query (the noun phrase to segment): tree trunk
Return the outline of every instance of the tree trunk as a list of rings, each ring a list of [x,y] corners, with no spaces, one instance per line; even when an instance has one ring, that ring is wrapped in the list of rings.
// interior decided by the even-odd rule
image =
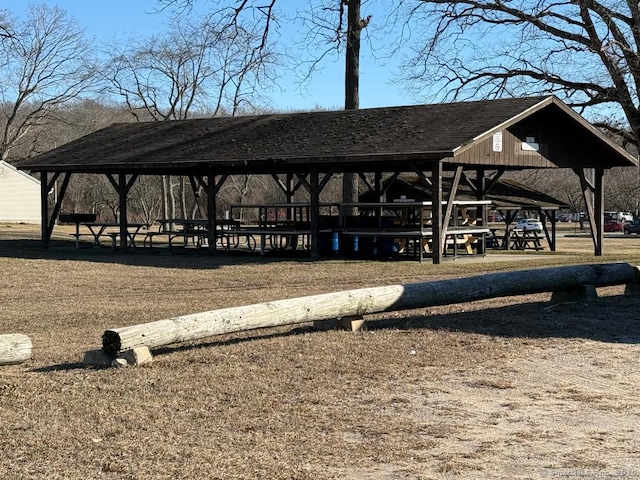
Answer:
[[[345,110],[359,109],[359,61],[361,30],[366,24],[360,19],[361,11],[361,0],[348,0],[347,9],[347,26],[348,24],[346,51],[345,74]],[[348,203],[354,203],[358,201],[358,177],[357,173],[344,173],[343,180],[343,202]],[[354,215],[358,212],[353,209],[346,214]]]
[[[169,205],[169,218],[173,218],[172,219],[177,217],[176,212],[176,200],[175,185],[172,180],[172,176],[168,176],[168,191],[169,199],[168,197]]]
[[[162,219],[166,219],[170,218],[168,204],[168,197],[169,181],[167,175],[161,175],[161,190],[162,212]]]
[[[507,272],[424,283],[369,288],[331,293],[230,308],[200,313],[105,331],[103,335],[103,349],[108,355],[140,346],[154,347],[205,338],[209,336],[260,328],[364,315],[392,311],[468,302],[490,298],[569,290],[582,285],[591,285],[595,287],[635,283],[637,269],[625,263],[558,267],[524,271]]]
[[[187,178],[181,175],[180,180],[180,187],[179,185],[180,198],[181,218],[185,219],[189,218],[187,213],[186,184]]]
[[[20,334],[8,334],[4,335],[0,335],[0,365],[6,365],[23,363],[31,358],[32,346],[32,342],[28,336]]]
[[[346,51],[345,78],[345,110],[355,109],[359,109],[359,60],[361,33],[363,26],[360,18],[361,4],[361,0],[348,0],[348,8],[347,17],[348,25]]]

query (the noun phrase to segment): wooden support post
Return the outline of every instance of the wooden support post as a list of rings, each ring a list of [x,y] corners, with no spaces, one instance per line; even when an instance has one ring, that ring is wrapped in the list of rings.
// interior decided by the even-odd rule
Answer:
[[[375,195],[379,202],[385,202],[385,195],[383,191],[383,189],[382,172],[378,171],[377,170],[374,174],[374,181]]]
[[[594,216],[596,233],[595,235],[597,239],[595,250],[595,256],[602,256],[603,252],[604,234],[604,169],[600,168],[594,171],[595,176],[594,195]]]
[[[557,221],[555,211],[551,210],[552,211],[544,211],[551,224],[551,238],[549,242],[550,247],[550,251],[555,252],[556,250],[557,228]]]
[[[139,174],[132,174],[127,182],[126,173],[119,173],[117,179],[111,174],[106,174],[107,178],[117,192],[119,199],[119,222],[120,250],[126,252],[128,249],[129,241],[127,208],[127,195],[137,178]]]
[[[201,193],[204,189],[201,185],[198,185],[197,181],[194,175],[190,174],[188,177],[194,197],[195,209],[201,218],[205,218],[207,214],[207,207],[204,203]]]
[[[49,221],[48,192],[48,172],[42,170],[40,179],[41,197],[41,245],[43,249],[47,249],[50,241],[50,234],[48,230]]]
[[[210,255],[215,255],[216,251],[216,212],[217,208],[216,201],[216,182],[215,173],[211,167],[208,173],[207,181],[204,187],[207,195],[207,238],[208,244],[207,248]]]
[[[592,285],[596,287],[633,283],[636,279],[636,269],[627,263],[581,265],[498,273],[423,283],[368,288],[274,301],[258,304],[216,310],[105,331],[103,335],[103,349],[108,355],[140,346],[155,347],[203,338],[215,335],[253,329],[365,315],[369,314],[467,302],[485,299],[566,290],[582,285]]]
[[[447,197],[447,206],[445,209],[444,215],[440,224],[442,226],[440,232],[440,249],[443,253],[446,248],[447,236],[447,232],[452,213],[454,212],[453,203],[456,197],[456,193],[458,193],[458,185],[460,182],[460,178],[462,175],[462,165],[457,166],[451,182],[451,189]],[[455,255],[456,248],[454,241],[453,251]],[[443,185],[441,181],[439,185]],[[457,210],[454,215],[457,215]],[[455,221],[457,224],[457,217]],[[443,197],[444,199],[444,192]]]
[[[441,160],[433,163],[432,168],[432,230],[433,252],[433,264],[440,264],[442,261],[443,252],[445,245],[445,238],[442,219],[443,215],[442,208],[443,195],[442,186],[442,175],[443,169]]]
[[[126,174],[120,173],[118,177],[118,186],[120,219],[120,250],[124,252],[128,251],[129,241],[128,234],[127,195],[128,191],[127,186]]]
[[[310,210],[311,244],[311,258],[319,258],[319,218],[320,212],[319,199],[320,191],[317,167],[312,167],[310,174]]]
[[[481,201],[485,200],[485,192],[487,188],[486,186],[487,180],[485,176],[485,168],[478,168],[476,172],[476,200]],[[476,224],[484,227],[482,228],[487,228],[487,222],[488,218],[487,213],[487,206],[483,204],[476,208]],[[486,236],[482,235],[482,240],[477,242],[477,253],[483,255],[486,253]]]
[[[592,240],[594,245],[594,252],[595,256],[601,256],[603,252],[604,232],[604,183],[603,179],[604,173],[604,169],[574,169],[579,177],[587,212],[591,233]],[[587,175],[587,170],[591,173],[590,178]]]
[[[286,175],[286,188],[285,192],[286,200],[287,203],[292,203],[293,201],[294,190],[292,189],[294,188],[293,181],[293,173],[291,172],[287,172]],[[289,211],[289,215],[291,214]]]
[[[21,334],[6,334],[4,335],[0,335],[0,365],[20,364],[30,359],[32,351],[32,342],[28,336]]]
[[[52,189],[56,188],[56,183],[61,173],[56,173],[49,179],[47,172],[41,172],[41,244],[44,249],[48,248],[49,242],[68,186],[71,177],[71,173],[65,173],[63,182],[57,195],[57,200],[51,212],[49,212],[49,201],[48,196]]]
[[[354,332],[362,331],[366,330],[366,323],[362,315],[358,315],[354,316],[347,316],[340,319],[340,325],[342,329]]]

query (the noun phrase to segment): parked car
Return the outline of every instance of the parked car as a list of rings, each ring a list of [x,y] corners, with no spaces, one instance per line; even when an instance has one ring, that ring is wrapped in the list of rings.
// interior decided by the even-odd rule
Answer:
[[[618,220],[629,222],[633,221],[633,214],[629,212],[619,212],[618,215]]]
[[[541,222],[536,219],[520,219],[514,227],[514,230],[519,231],[533,231],[539,233],[543,232],[543,227]]]
[[[625,235],[629,235],[629,234],[633,233],[637,234],[640,233],[640,219],[638,219],[624,224],[623,230]]]
[[[571,219],[572,221],[577,222],[584,222],[588,221],[588,215],[584,212],[580,212],[572,214]]]
[[[604,232],[622,232],[624,229],[624,222],[623,222],[616,220],[609,220],[605,222],[604,227]]]

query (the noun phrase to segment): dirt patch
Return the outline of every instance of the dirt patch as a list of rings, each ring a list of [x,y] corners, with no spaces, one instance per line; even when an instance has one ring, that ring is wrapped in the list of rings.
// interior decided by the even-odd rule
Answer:
[[[489,264],[448,263],[440,266],[410,262],[307,261],[216,258],[194,255],[160,257],[58,247],[42,252],[33,229],[9,235],[0,227],[0,333],[25,333],[34,341],[34,359],[20,366],[0,367],[0,478],[27,479],[147,478],[426,479],[455,478],[640,478],[640,368],[640,299],[623,297],[623,286],[600,289],[597,303],[549,305],[549,293],[371,316],[366,332],[315,331],[307,324],[234,334],[156,349],[153,364],[139,368],[96,370],[81,366],[82,352],[100,346],[100,336],[105,329],[218,308],[345,289],[448,278],[524,267],[521,259]],[[550,255],[528,259],[525,267],[597,261],[582,250],[567,259]],[[626,243],[618,258],[639,265],[640,256]]]

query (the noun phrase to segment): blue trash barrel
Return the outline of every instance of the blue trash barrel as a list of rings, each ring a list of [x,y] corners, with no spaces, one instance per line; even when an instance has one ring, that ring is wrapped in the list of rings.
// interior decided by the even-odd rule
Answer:
[[[332,252],[335,253],[339,253],[339,234],[337,231],[333,231],[335,232],[332,232]]]

